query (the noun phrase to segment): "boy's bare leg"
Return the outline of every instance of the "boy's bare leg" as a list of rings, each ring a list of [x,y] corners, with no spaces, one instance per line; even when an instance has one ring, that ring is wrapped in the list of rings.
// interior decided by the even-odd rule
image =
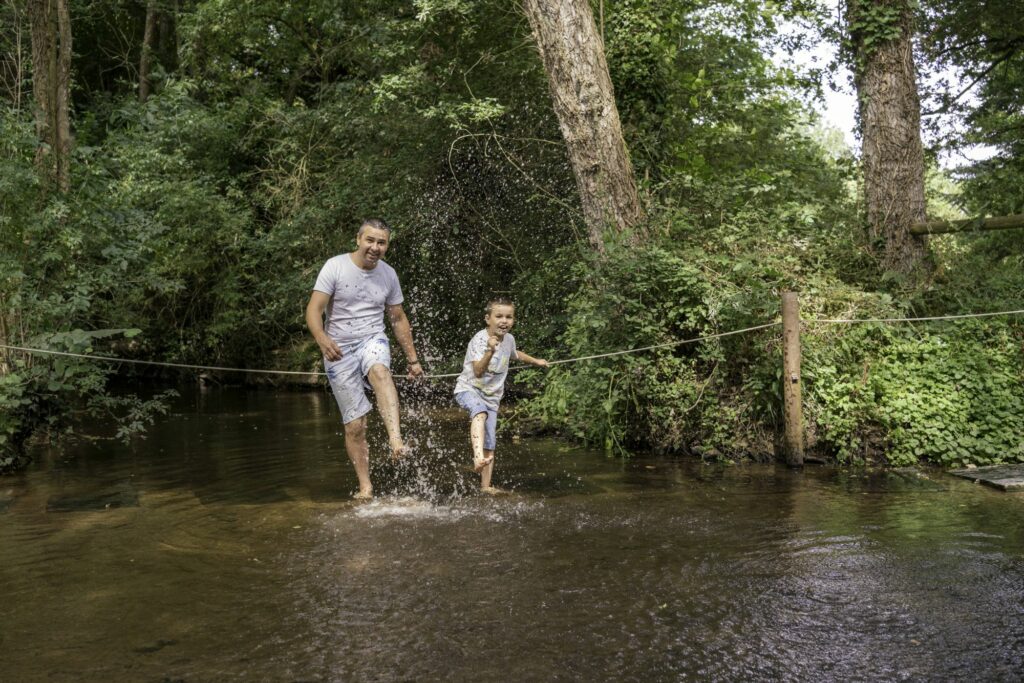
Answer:
[[[344,425],[345,435],[345,445],[347,453],[354,466],[359,482],[359,492],[353,496],[358,499],[367,499],[372,497],[372,488],[369,473],[368,445],[366,439],[366,417],[364,416]]]
[[[493,461],[493,451],[488,451],[491,455],[490,461],[485,455],[483,445],[484,441],[485,423],[488,414],[484,412],[476,415],[472,418],[470,432],[473,453],[474,471],[479,472],[487,465]]]
[[[491,477],[494,465],[494,450],[485,450],[484,452],[487,463],[481,470],[481,491],[487,493],[502,493],[503,491],[491,485]]]
[[[371,367],[368,374],[368,378],[376,396],[378,411],[383,419],[388,436],[393,459],[405,456],[410,450],[404,443],[401,434],[399,415],[399,405],[397,393],[390,371],[386,366],[378,364]]]

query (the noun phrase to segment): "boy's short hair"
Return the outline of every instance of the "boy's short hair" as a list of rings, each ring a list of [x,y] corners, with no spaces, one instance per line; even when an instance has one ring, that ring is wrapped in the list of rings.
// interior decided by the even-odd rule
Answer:
[[[485,307],[485,314],[489,315],[491,313],[494,306],[499,305],[510,306],[515,307],[515,303],[508,296],[496,296],[489,299]]]

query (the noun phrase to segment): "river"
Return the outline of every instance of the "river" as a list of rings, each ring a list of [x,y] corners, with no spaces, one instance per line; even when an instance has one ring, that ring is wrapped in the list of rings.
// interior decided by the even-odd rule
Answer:
[[[694,459],[644,456],[625,461],[548,439],[500,437],[494,481],[511,492],[497,498],[474,493],[465,420],[453,409],[406,406],[406,428],[417,449],[413,458],[399,467],[379,457],[384,441],[375,417],[372,435],[376,500],[352,503],[356,482],[343,450],[336,408],[328,394],[214,389],[184,394],[146,436],[128,445],[85,442],[59,449],[39,447],[29,472],[0,480],[0,678],[6,681],[458,681],[1019,680],[1024,667],[1024,494],[1005,494],[931,470],[870,471],[840,468],[702,464]]]

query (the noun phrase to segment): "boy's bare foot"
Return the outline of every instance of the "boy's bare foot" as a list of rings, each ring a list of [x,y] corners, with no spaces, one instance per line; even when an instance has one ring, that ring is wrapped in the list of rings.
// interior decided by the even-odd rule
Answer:
[[[392,441],[390,445],[392,453],[392,459],[397,460],[405,457],[411,454],[412,449],[399,440],[400,441]]]
[[[493,456],[488,457],[480,458],[474,458],[473,464],[473,468],[474,472],[479,472],[483,470],[486,466],[493,462]]]
[[[487,486],[480,489],[481,493],[485,493],[491,495],[499,495],[508,493],[507,490],[492,486]]]
[[[373,496],[372,490],[367,491],[361,490],[353,494],[352,498],[357,501],[368,500],[372,500]]]

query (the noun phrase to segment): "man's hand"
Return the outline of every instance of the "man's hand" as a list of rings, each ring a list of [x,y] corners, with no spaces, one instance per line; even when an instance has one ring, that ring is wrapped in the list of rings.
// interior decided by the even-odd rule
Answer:
[[[317,337],[316,340],[324,357],[330,361],[336,361],[341,359],[342,355],[341,350],[333,340],[325,335],[322,337]]]
[[[424,375],[424,371],[422,365],[418,362],[410,363],[408,367],[408,379],[421,379]]]
[[[325,331],[323,321],[323,316],[330,299],[327,293],[314,290],[306,307],[305,316],[307,327],[313,336],[319,347],[324,358],[329,361],[336,361],[341,359],[342,355],[341,350]]]

